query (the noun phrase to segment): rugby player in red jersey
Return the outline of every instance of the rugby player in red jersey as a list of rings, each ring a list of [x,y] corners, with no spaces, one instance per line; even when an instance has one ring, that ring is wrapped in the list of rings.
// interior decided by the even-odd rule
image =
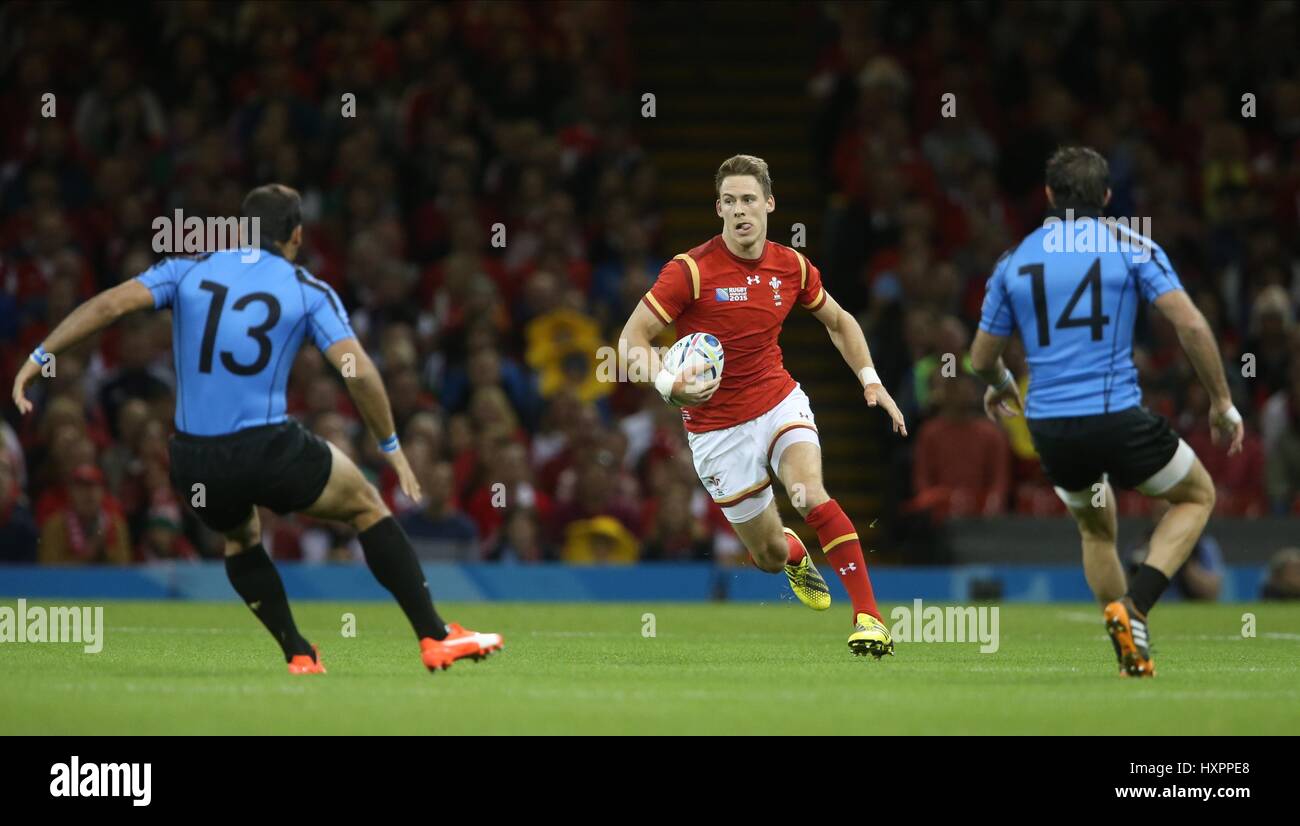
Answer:
[[[773,573],[784,571],[797,598],[812,609],[826,610],[831,602],[828,588],[796,534],[783,526],[771,488],[770,467],[791,494],[792,503],[813,531],[851,599],[853,628],[848,644],[854,655],[892,655],[894,643],[877,609],[856,528],[823,486],[820,445],[808,398],[784,367],[778,338],[784,318],[798,304],[824,324],[832,341],[862,385],[867,406],[884,408],[896,433],[907,436],[904,419],[876,373],[861,326],[825,291],[819,270],[798,251],[767,239],[768,215],[776,208],[767,162],[750,155],[737,155],[722,163],[715,176],[715,212],[723,220],[722,234],[668,262],[626,323],[622,336],[628,357],[641,360],[665,401],[680,407],[697,475],[730,521],[759,569]],[[724,347],[725,368],[721,379],[698,380],[690,366],[675,376],[662,368],[650,342],[669,324],[675,324],[678,338],[696,332],[714,334]]]

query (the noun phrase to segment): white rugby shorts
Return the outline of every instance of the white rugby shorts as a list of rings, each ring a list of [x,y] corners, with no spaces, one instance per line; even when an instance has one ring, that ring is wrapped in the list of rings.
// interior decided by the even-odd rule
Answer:
[[[770,476],[778,472],[782,455],[790,445],[801,442],[819,443],[816,426],[807,396],[798,385],[788,395],[770,410],[756,418],[727,428],[700,433],[686,433],[697,476],[731,523],[745,522],[757,516],[773,499]]]

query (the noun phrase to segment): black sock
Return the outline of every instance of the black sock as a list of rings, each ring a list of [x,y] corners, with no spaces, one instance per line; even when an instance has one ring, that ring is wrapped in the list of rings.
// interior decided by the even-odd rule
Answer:
[[[294,622],[280,576],[261,543],[245,551],[225,559],[227,574],[235,590],[281,646],[287,663],[296,654],[314,654],[311,646],[299,633]]]
[[[1128,595],[1139,613],[1145,617],[1169,585],[1170,580],[1159,570],[1147,564],[1142,564],[1129,584]]]
[[[429,637],[440,641],[447,636],[445,625],[434,607],[423,572],[408,538],[396,520],[390,514],[359,534],[366,562],[377,580],[390,591],[406,615],[419,639]]]

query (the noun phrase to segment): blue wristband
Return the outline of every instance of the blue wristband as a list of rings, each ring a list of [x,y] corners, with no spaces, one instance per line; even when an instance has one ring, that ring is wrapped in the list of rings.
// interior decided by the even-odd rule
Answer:
[[[378,444],[382,452],[393,453],[399,448],[399,442],[397,434],[395,433]]]
[[[51,356],[45,350],[42,346],[37,346],[30,356],[31,360],[39,366],[44,366]]]

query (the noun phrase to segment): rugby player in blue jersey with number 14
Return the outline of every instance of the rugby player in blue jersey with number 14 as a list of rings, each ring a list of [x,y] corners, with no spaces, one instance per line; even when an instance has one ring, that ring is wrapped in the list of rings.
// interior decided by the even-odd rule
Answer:
[[[225,536],[225,566],[233,587],[281,647],[291,674],[324,673],[318,650],[298,633],[280,576],[263,546],[256,506],[347,523],[356,530],[370,571],[393,595],[415,630],[424,665],[432,672],[463,658],[480,659],[502,647],[501,635],[472,632],[439,619],[418,561],[406,536],[374,488],[346,455],[286,415],[285,386],[298,349],[308,339],[344,377],[351,397],[410,499],[420,500],[420,488],[398,442],[388,398],[377,370],[353,333],[345,310],[334,291],[293,263],[302,243],[301,200],[296,190],[274,183],[250,191],[240,211],[270,243],[254,257],[238,249],[165,259],[142,274],[92,298],[68,315],[24,364],[13,383],[13,401],[24,415],[33,409],[24,392],[47,361],[134,310],[172,310],[174,364],[177,382],[176,431],[170,445],[171,482],[181,500],[195,503],[195,512],[206,525]]]
[[[1015,378],[1000,359],[1010,334],[1020,334],[1031,374],[1025,417],[1045,473],[1077,522],[1082,539],[1084,575],[1101,605],[1123,676],[1155,676],[1146,617],[1196,543],[1216,502],[1213,481],[1190,447],[1161,418],[1142,407],[1131,342],[1139,303],[1150,302],[1174,325],[1183,348],[1211,400],[1210,423],[1215,442],[1227,442],[1230,454],[1239,452],[1244,434],[1242,418],[1232,403],[1219,350],[1207,322],[1185,292],[1163,249],[1118,222],[1099,220],[1110,199],[1107,161],[1091,148],[1071,147],[1058,150],[1046,165],[1046,193],[1056,215],[1001,257],[989,279],[979,327],[970,351],[973,369],[989,384],[984,407],[991,418],[1013,414],[1021,404]],[[1116,550],[1117,522],[1112,484],[1167,501],[1170,506],[1150,539],[1150,553],[1128,583]]]

